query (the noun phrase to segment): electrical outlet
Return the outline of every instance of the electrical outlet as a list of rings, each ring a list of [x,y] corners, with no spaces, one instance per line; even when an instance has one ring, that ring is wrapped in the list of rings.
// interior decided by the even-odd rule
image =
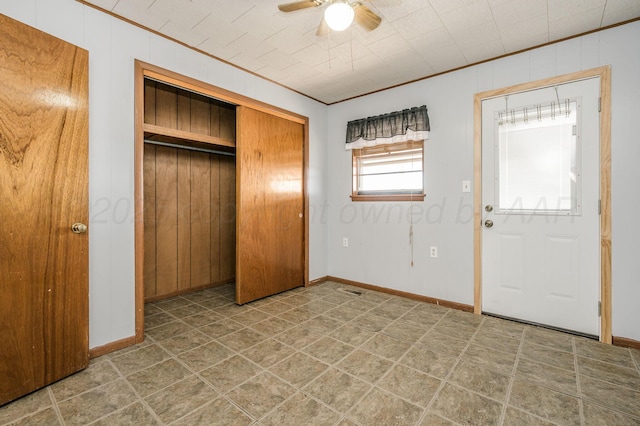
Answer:
[[[438,248],[435,246],[431,246],[430,249],[430,257],[435,258],[439,257],[438,256]]]
[[[344,237],[342,243],[343,247],[348,247],[349,243],[349,241],[347,237]]]

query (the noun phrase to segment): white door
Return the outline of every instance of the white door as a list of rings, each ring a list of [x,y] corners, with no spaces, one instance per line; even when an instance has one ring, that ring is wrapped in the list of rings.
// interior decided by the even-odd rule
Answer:
[[[599,195],[599,120],[598,103],[600,78],[583,80],[482,101],[482,308],[483,312],[550,326],[595,336],[599,336],[600,240]]]

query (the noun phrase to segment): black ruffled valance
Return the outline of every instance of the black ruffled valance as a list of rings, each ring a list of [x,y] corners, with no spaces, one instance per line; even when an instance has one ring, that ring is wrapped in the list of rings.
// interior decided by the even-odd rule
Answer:
[[[427,107],[424,105],[419,107],[415,107],[381,115],[351,121],[347,123],[346,140],[346,149],[359,149],[364,147],[382,144],[405,142],[409,140],[421,140],[428,139],[430,130],[429,119],[427,112]]]

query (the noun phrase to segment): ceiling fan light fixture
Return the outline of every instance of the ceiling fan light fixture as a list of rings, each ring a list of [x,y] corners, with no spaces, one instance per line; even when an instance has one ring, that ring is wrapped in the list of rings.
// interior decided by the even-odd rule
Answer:
[[[337,1],[329,5],[326,9],[324,14],[324,18],[328,26],[335,31],[342,31],[349,27],[353,21],[354,17],[354,10],[352,6],[345,2],[341,1]]]

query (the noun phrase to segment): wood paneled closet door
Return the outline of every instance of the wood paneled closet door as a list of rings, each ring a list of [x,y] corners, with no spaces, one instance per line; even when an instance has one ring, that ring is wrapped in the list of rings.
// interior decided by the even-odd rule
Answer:
[[[88,52],[0,14],[0,346],[0,405],[10,401],[88,366],[88,237],[84,226],[76,226],[77,233],[72,232],[73,223],[88,224]]]
[[[237,155],[236,159],[237,189],[237,227],[236,302],[242,304],[304,285],[303,261],[304,251],[304,194],[303,189],[304,125],[242,106],[237,109]]]

